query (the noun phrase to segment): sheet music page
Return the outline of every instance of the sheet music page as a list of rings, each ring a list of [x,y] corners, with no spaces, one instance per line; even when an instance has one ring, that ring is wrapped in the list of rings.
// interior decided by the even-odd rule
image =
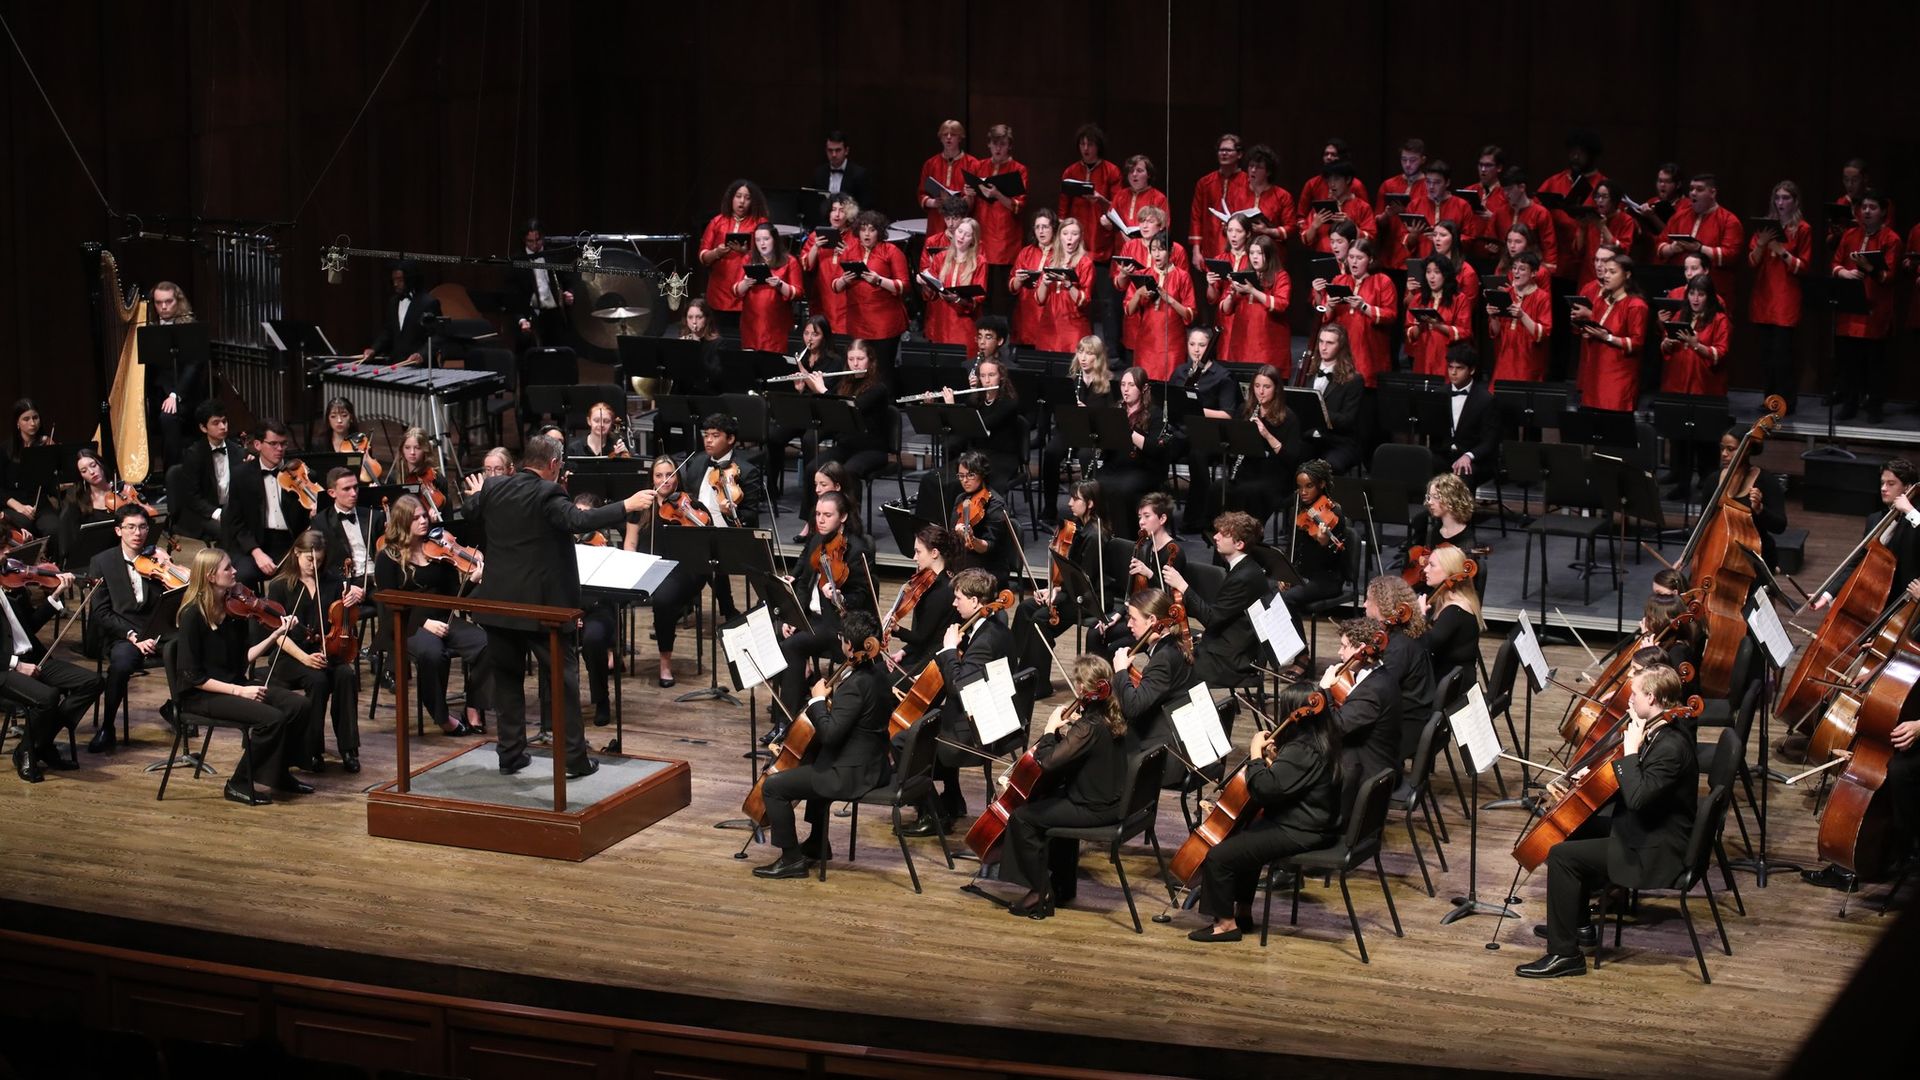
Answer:
[[[1212,700],[1210,688],[1203,682],[1193,685],[1187,701],[1170,712],[1176,733],[1189,760],[1194,767],[1203,768],[1225,756],[1232,749]]]
[[[988,663],[984,677],[959,686],[963,707],[974,722],[978,734],[983,745],[991,744],[1020,730],[1020,721],[1013,702],[1014,684],[1010,666],[1007,658],[1000,658]]]
[[[1449,715],[1455,741],[1467,756],[1470,767],[1476,774],[1483,773],[1495,764],[1502,749],[1481,688],[1477,682],[1469,687],[1464,706]]]
[[[1526,612],[1523,608],[1518,614],[1519,634],[1516,639],[1516,645],[1522,665],[1527,670],[1530,684],[1536,693],[1543,691],[1552,672],[1544,656],[1539,642]]]
[[[1748,623],[1768,651],[1776,667],[1784,668],[1792,655],[1792,645],[1765,586],[1757,586],[1753,594],[1753,605],[1748,612]]]
[[[763,605],[748,613],[745,624],[721,628],[721,642],[729,661],[733,663],[741,678],[741,689],[750,689],[782,673],[787,667],[767,606]]]
[[[1276,593],[1270,605],[1256,601],[1248,611],[1259,639],[1269,646],[1279,666],[1283,667],[1289,664],[1306,648],[1306,644],[1294,627],[1283,593]]]

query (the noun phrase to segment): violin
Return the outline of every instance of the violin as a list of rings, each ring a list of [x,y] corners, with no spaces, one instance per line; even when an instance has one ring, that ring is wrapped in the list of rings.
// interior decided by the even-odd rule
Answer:
[[[882,635],[883,640],[889,638],[898,627],[900,621],[912,612],[915,606],[936,581],[936,572],[930,569],[917,570],[904,587],[883,622]]]
[[[723,496],[724,500],[735,509],[727,514],[731,518],[737,518],[737,509],[744,496],[744,492],[739,482],[740,468],[737,462],[730,462],[724,468],[710,467],[707,474],[707,483]]]
[[[1188,661],[1192,660],[1191,636],[1183,603],[1175,600],[1164,619],[1156,621],[1134,645],[1129,655],[1128,674],[1131,686],[1137,689],[1142,684],[1145,670],[1150,660],[1151,650],[1171,632],[1179,636],[1179,644]]]
[[[302,507],[311,513],[317,509],[323,493],[321,485],[314,481],[309,474],[305,462],[299,459],[283,465],[276,476],[282,491],[294,493]]]
[[[944,691],[944,678],[936,661],[929,661],[904,694],[889,718],[889,737],[897,736],[922,718]],[[975,622],[1013,606],[1015,598],[1011,590],[1002,590],[997,597],[986,603],[958,624],[962,639]]]
[[[439,488],[436,470],[432,467],[426,467],[413,481],[420,485],[423,497],[430,501],[432,508],[436,511],[444,510],[448,496]]]
[[[254,620],[270,630],[277,630],[283,625],[287,615],[285,607],[277,602],[260,597],[244,586],[236,583],[227,594],[225,601],[225,610],[230,615]]]
[[[1058,592],[1062,585],[1059,560],[1069,560],[1078,526],[1077,522],[1069,520],[1060,527],[1050,547],[1050,552],[1054,557],[1049,564],[1049,585],[1054,590],[1052,602],[1048,605],[1049,613],[1048,617],[1049,625],[1057,626],[1059,622]]]
[[[136,487],[130,483],[122,482],[117,484],[110,484],[102,497],[103,509],[109,512],[117,511],[122,505],[140,505],[150,517],[158,513],[156,508],[143,502]]]
[[[156,545],[149,544],[138,553],[133,561],[136,572],[170,590],[183,587],[190,581],[190,574],[186,567],[170,562],[163,564],[158,561]]]
[[[954,531],[959,534],[964,546],[970,547],[975,538],[975,532],[986,519],[987,503],[991,496],[990,490],[983,484],[978,492],[962,499],[956,505],[954,515]]]
[[[380,484],[385,469],[376,460],[370,450],[370,437],[365,433],[356,432],[344,438],[337,438],[333,440],[334,451],[341,453],[358,453],[362,455],[361,479],[370,484]]]
[[[325,657],[331,664],[354,664],[358,659],[360,648],[358,629],[358,604],[349,605],[344,602],[345,586],[341,598],[326,606],[323,622],[325,627],[322,642]],[[349,557],[343,564],[343,577],[349,580],[355,576],[355,565]]]
[[[28,564],[9,556],[0,561],[0,587],[16,589],[35,584],[49,591],[61,587],[61,572],[55,564],[49,563]]]
[[[1432,548],[1421,546],[1415,546],[1409,549],[1405,566],[1402,572],[1402,578],[1410,587],[1419,588],[1424,585],[1425,571],[1428,560],[1435,551],[1442,547],[1455,547],[1452,543],[1443,542]],[[1463,573],[1451,575],[1447,580],[1455,585],[1462,581],[1470,579],[1477,575],[1477,564],[1468,559]]]
[[[6,546],[10,548],[22,546],[33,541],[34,535],[30,530],[23,527],[7,524],[6,529]]]
[[[1135,574],[1130,578],[1128,594],[1132,594],[1153,586],[1165,566],[1177,558],[1180,553],[1177,542],[1171,541],[1157,552],[1151,547],[1151,535],[1143,529],[1134,547],[1133,558],[1156,568],[1153,575]]]
[[[669,493],[664,490],[655,488],[661,498],[654,504],[661,519],[676,525],[705,527],[712,525],[712,515],[684,491]]]
[[[1568,777],[1585,773],[1565,791],[1550,809],[1543,812],[1515,843],[1514,856],[1524,869],[1535,870],[1544,862],[1552,846],[1570,837],[1620,789],[1617,774],[1611,764],[1623,756],[1624,736],[1629,726],[1624,716],[1606,730],[1593,735],[1568,765]],[[1646,737],[1650,741],[1658,730],[1675,719],[1697,716],[1705,707],[1700,695],[1691,695],[1685,704],[1669,708],[1647,723]]]
[[[815,546],[809,557],[809,563],[818,580],[830,580],[835,588],[835,606],[843,606],[839,599],[839,590],[844,587],[850,572],[848,561],[848,543],[845,532],[841,532]]]
[[[1325,687],[1335,706],[1344,704],[1357,684],[1357,677],[1362,666],[1371,662],[1383,654],[1388,645],[1388,634],[1383,629],[1373,640],[1361,645],[1356,653],[1337,668],[1332,681]]]
[[[1208,853],[1243,825],[1261,817],[1262,809],[1253,805],[1247,775],[1251,762],[1251,757],[1226,783],[1201,822],[1178,849],[1169,866],[1170,874],[1187,889],[1192,889]],[[1329,700],[1324,693],[1315,690],[1306,702],[1269,730],[1275,736],[1297,721],[1324,712]]]
[[[481,556],[478,551],[461,546],[456,537],[442,527],[436,526],[429,530],[421,545],[421,550],[429,560],[443,560],[451,562],[461,574],[471,575],[480,564]]]
[[[1337,505],[1327,495],[1322,495],[1312,504],[1299,512],[1295,520],[1295,527],[1319,543],[1337,552],[1344,551],[1344,542],[1338,531],[1341,521]]]
[[[1009,826],[1011,814],[1037,796],[1048,774],[1032,749],[1028,749],[1011,767],[1000,790],[988,807],[970,827],[963,842],[978,858],[983,866],[999,858],[999,845]],[[1084,717],[1087,707],[1103,704],[1113,696],[1111,680],[1100,680],[1067,706],[1061,715],[1069,723]]]

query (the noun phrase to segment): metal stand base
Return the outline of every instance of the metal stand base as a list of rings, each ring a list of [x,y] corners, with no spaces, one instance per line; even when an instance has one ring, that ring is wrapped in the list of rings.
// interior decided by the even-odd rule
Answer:
[[[220,775],[217,769],[203,761],[199,754],[187,752],[181,754],[171,762],[163,760],[151,763],[144,768],[142,772],[151,773],[165,771],[171,768],[196,767],[206,775],[217,777]]]
[[[1440,919],[1441,925],[1447,925],[1473,915],[1489,915],[1516,919],[1520,917],[1519,913],[1506,906],[1489,903],[1469,897],[1453,897],[1450,901],[1454,907]]]

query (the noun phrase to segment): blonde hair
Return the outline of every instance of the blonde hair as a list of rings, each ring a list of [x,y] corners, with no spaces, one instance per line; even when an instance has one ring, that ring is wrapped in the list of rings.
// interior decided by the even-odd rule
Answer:
[[[1665,706],[1680,704],[1683,683],[1677,670],[1665,664],[1655,664],[1644,669],[1634,680],[1635,684],[1647,693],[1658,703]]]
[[[1075,659],[1070,673],[1072,690],[1084,701],[1100,695],[1099,690],[1104,683],[1105,699],[1097,702],[1090,701],[1083,708],[1082,716],[1094,717],[1097,709],[1097,718],[1104,722],[1110,736],[1118,738],[1124,735],[1129,728],[1121,709],[1119,698],[1112,685],[1114,673],[1108,660],[1092,655],[1081,655]]]
[[[188,610],[197,606],[209,626],[218,626],[225,615],[221,597],[212,589],[211,578],[222,562],[228,560],[228,554],[218,547],[208,546],[195,553],[190,570],[190,577],[176,614],[176,626],[180,625],[181,619]]]
[[[382,553],[396,560],[401,568],[403,580],[410,581],[414,573],[413,555],[418,543],[412,532],[412,521],[424,511],[421,500],[411,493],[394,499],[388,506],[388,519]]]
[[[438,474],[439,456],[431,438],[423,427],[408,427],[401,437],[393,471],[394,477],[391,483],[397,484],[420,483],[418,477],[409,471],[404,452],[406,445],[411,442],[418,442],[424,450],[422,469],[435,469]]]
[[[1164,230],[1170,227],[1168,214],[1157,206],[1147,206],[1140,209],[1137,214],[1138,221],[1144,221],[1153,220],[1160,230]]]
[[[1429,494],[1437,498],[1442,508],[1464,524],[1472,520],[1474,508],[1471,492],[1457,475],[1447,471],[1430,480],[1427,489]]]
[[[1478,628],[1485,629],[1481,604],[1472,578],[1464,578],[1456,585],[1443,584],[1429,596],[1429,614],[1436,614],[1444,607],[1451,604],[1464,608],[1472,615]],[[1463,572],[1468,558],[1458,547],[1447,545],[1435,548],[1428,556],[1429,561],[1437,565],[1449,577]]]
[[[975,218],[964,216],[947,220],[948,246],[942,268],[941,281],[947,285],[962,285],[970,283],[979,264],[980,238],[981,227]],[[953,240],[954,234],[963,225],[971,225],[973,238],[963,260],[955,257],[959,252]]]
[[[964,141],[966,134],[966,130],[963,124],[957,119],[947,119],[942,122],[937,129],[937,134],[944,134],[950,130],[957,132]]]
[[[169,291],[175,295],[177,307],[174,323],[191,323],[196,321],[194,310],[183,289],[177,284],[171,281],[160,281],[153,286],[149,293],[149,298],[161,291]]]
[[[1098,336],[1089,334],[1080,339],[1075,348],[1076,364],[1079,354],[1084,352],[1094,354],[1098,361],[1088,377],[1088,381],[1096,393],[1110,394],[1111,376],[1108,352],[1103,340]]]

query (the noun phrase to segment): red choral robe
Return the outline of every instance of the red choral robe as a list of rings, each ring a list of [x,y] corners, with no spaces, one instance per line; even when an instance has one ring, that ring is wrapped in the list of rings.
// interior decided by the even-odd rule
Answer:
[[[1585,254],[1574,261],[1573,276],[1576,286],[1583,285],[1596,280],[1592,254],[1602,242],[1600,235],[1600,221],[1596,218],[1584,218],[1577,221],[1582,241],[1581,249]],[[1638,223],[1624,209],[1616,210],[1606,223],[1608,229],[1617,244],[1631,254],[1638,232]]]
[[[1472,307],[1467,297],[1457,292],[1451,301],[1436,305],[1427,300],[1423,289],[1409,294],[1406,299],[1406,349],[1413,363],[1414,373],[1425,375],[1445,375],[1447,349],[1457,341],[1472,341]],[[1413,317],[1412,311],[1422,307],[1432,307],[1440,313],[1441,325],[1428,330]]]
[[[1069,197],[1063,191],[1059,201],[1059,212],[1062,218],[1071,217],[1080,223],[1082,235],[1082,246],[1098,263],[1107,261],[1113,249],[1117,232],[1104,218],[1109,203],[1090,197]],[[1062,178],[1083,181],[1092,184],[1097,192],[1111,202],[1124,185],[1119,167],[1112,162],[1103,159],[1091,167],[1077,160],[1063,171]]]
[[[741,311],[741,300],[731,294],[732,287],[739,275],[739,268],[747,259],[747,252],[728,252],[709,266],[705,297],[711,311]],[[736,219],[728,214],[720,214],[711,219],[703,232],[698,250],[705,251],[722,246],[730,233],[750,233],[767,219],[759,217]]]
[[[975,202],[975,214],[979,227],[978,245],[983,263],[998,266],[1012,264],[1022,243],[1023,233],[1021,219],[1027,196],[1009,196],[1013,208],[1003,207],[997,200],[980,199]],[[1023,187],[1029,184],[1028,168],[1012,159],[1003,164],[996,164],[990,158],[980,162],[975,174],[985,179],[1008,174],[1017,175]]]
[[[1378,225],[1373,210],[1365,200],[1350,190],[1348,198],[1340,204],[1340,208],[1351,220],[1362,238],[1376,238]],[[1297,205],[1296,235],[1303,235],[1313,208],[1310,200],[1303,199]],[[1331,251],[1329,239],[1333,228],[1329,227],[1315,234],[1312,251],[1324,254]]]
[[[1136,364],[1146,370],[1151,379],[1164,382],[1185,358],[1185,340],[1188,324],[1165,301],[1148,298],[1141,302],[1143,318],[1133,356]],[[1180,265],[1170,265],[1164,274],[1153,272],[1159,278],[1163,295],[1178,301],[1183,306],[1192,311],[1195,296],[1192,278]],[[1142,287],[1130,284],[1127,295],[1128,300]]]
[[[888,340],[898,337],[906,328],[907,318],[903,299],[861,279],[857,279],[848,286],[848,333],[850,337],[868,340]],[[870,252],[864,251],[857,240],[843,245],[842,262],[864,261],[870,270],[882,278],[892,279],[904,289],[908,274],[905,256],[895,244],[883,240]]]
[[[1333,279],[1333,283],[1347,285],[1370,307],[1368,313],[1362,313],[1355,304],[1329,305],[1329,313],[1320,317],[1321,324],[1333,322],[1345,328],[1357,370],[1368,388],[1374,387],[1379,374],[1390,369],[1390,353],[1387,328],[1398,322],[1397,298],[1392,276],[1383,272],[1371,272],[1357,286],[1351,274],[1343,273]]]
[[[1195,184],[1190,209],[1189,240],[1193,249],[1203,254],[1225,248],[1224,223],[1213,211],[1225,213],[1245,208],[1253,201],[1247,191],[1245,170],[1238,171],[1230,178],[1223,177],[1217,169],[1204,174]]]
[[[1140,219],[1140,211],[1148,207],[1156,207],[1169,216],[1167,229],[1172,230],[1170,205],[1166,195],[1158,189],[1150,186],[1143,191],[1135,193],[1130,187],[1123,185],[1112,196],[1112,207],[1127,226],[1138,226]]]
[[[1530,201],[1524,210],[1515,211],[1510,204],[1495,212],[1494,224],[1495,228],[1494,239],[1504,254],[1507,234],[1516,220],[1532,229],[1544,264],[1543,271],[1550,276],[1567,275],[1571,268],[1562,263],[1551,214],[1540,203]]]
[[[807,292],[810,312],[826,317],[834,334],[847,334],[847,294],[834,292],[830,284],[842,274],[837,256],[848,240],[843,232],[842,245],[829,250],[821,251],[812,271],[806,275]],[[818,235],[810,232],[801,249],[801,257],[818,249]]]
[[[1461,226],[1458,235],[1459,247],[1466,248],[1465,239],[1471,235],[1472,224],[1477,218],[1467,201],[1457,196],[1449,195],[1437,206],[1425,198],[1424,187],[1422,193],[1424,203],[1419,211],[1426,217],[1430,226],[1444,220],[1452,220]],[[1433,250],[1432,234],[1430,230],[1415,237],[1409,254],[1422,258],[1430,256]]]
[[[1461,296],[1467,298],[1470,310],[1477,310],[1481,303],[1481,282],[1478,273],[1469,262],[1461,262],[1455,268],[1456,286]]]
[[[950,160],[937,153],[924,162],[915,183],[914,206],[921,206],[920,200],[925,197],[924,180],[931,178],[948,189],[960,192],[964,198],[964,170],[983,175],[982,161],[964,152]],[[936,207],[927,209],[927,237],[945,231],[945,217]]]
[[[1583,406],[1616,411],[1632,411],[1637,401],[1641,352],[1649,326],[1648,307],[1644,300],[1631,294],[1612,304],[1599,298],[1597,283],[1579,291],[1593,301],[1594,319],[1620,340],[1618,346],[1580,334],[1580,357],[1577,383]]]
[[[1552,296],[1549,288],[1536,284],[1532,291],[1518,300],[1520,308],[1536,324],[1537,332],[1532,334],[1516,319],[1499,316],[1489,317],[1489,332],[1494,342],[1495,364],[1493,378],[1495,383],[1504,380],[1535,382],[1544,380],[1548,365],[1553,317]]]
[[[1909,293],[1907,312],[1907,326],[1911,329],[1920,329],[1920,275],[1915,275],[1914,287]],[[1920,223],[1916,225],[1909,233],[1903,250],[1909,252],[1920,250]]]
[[[1283,268],[1276,268],[1275,279],[1270,289],[1261,289],[1267,294],[1264,302],[1254,300],[1230,289],[1223,296],[1218,308],[1221,341],[1217,354],[1229,362],[1251,364],[1272,364],[1284,372],[1290,371],[1291,330],[1287,320],[1291,288],[1290,277]]]
[[[1664,393],[1725,396],[1728,386],[1727,352],[1731,330],[1731,323],[1724,311],[1715,313],[1705,326],[1697,331],[1700,344],[1716,351],[1712,359],[1689,346],[1682,346],[1670,351],[1663,351],[1663,365],[1660,389]]]
[[[1011,342],[1016,345],[1032,346],[1044,320],[1044,309],[1037,299],[1037,287],[1017,288],[1017,278],[1010,276],[1009,287],[1013,293],[1010,326]],[[1029,243],[1017,253],[1013,266],[1015,272],[1025,269],[1037,269],[1046,263],[1045,250]]]
[[[1470,220],[1463,223],[1465,234],[1463,240],[1483,245],[1492,244],[1497,250],[1504,246],[1504,237],[1495,235],[1496,224],[1502,212],[1511,210],[1502,188],[1496,185],[1490,192],[1477,182],[1463,189],[1475,192],[1479,195],[1482,207],[1492,216],[1482,216],[1469,210]]]
[[[1380,208],[1376,216],[1376,225],[1383,250],[1385,267],[1395,271],[1403,271],[1411,249],[1407,229],[1397,216],[1401,211],[1387,209],[1386,197],[1390,195],[1407,195],[1408,201],[1405,212],[1426,215],[1433,207],[1427,195],[1423,177],[1416,176],[1410,183],[1404,175],[1397,174],[1382,182],[1378,190]]]
[[[1292,236],[1296,215],[1292,197],[1285,189],[1277,185],[1271,185],[1256,196],[1249,185],[1243,183],[1237,195],[1244,196],[1244,201],[1233,204],[1233,211],[1257,209],[1266,217],[1268,226],[1281,230],[1282,236],[1275,241],[1281,242],[1284,253],[1284,239]],[[1220,223],[1222,233],[1224,238],[1224,223]]]
[[[1557,250],[1570,262],[1583,261],[1589,263],[1588,274],[1591,278],[1591,260],[1593,248],[1586,245],[1587,237],[1582,219],[1575,218],[1567,208],[1550,211],[1550,216],[1554,226]],[[1533,194],[1554,194],[1564,199],[1572,189],[1576,177],[1568,170],[1563,170],[1543,180]],[[1592,186],[1606,179],[1604,175],[1596,170],[1586,174],[1587,182],[1586,194],[1577,205],[1592,206]],[[1563,275],[1568,273],[1568,268],[1564,267],[1560,271]],[[1575,281],[1581,281],[1574,273]]]
[[[1091,334],[1091,324],[1086,312],[1092,295],[1094,267],[1090,256],[1083,252],[1073,266],[1080,296],[1077,303],[1072,299],[1064,283],[1049,283],[1045,305],[1034,331],[1034,347],[1046,351],[1073,353],[1081,339]]]
[[[1303,217],[1307,211],[1306,204],[1316,200],[1324,200],[1329,198],[1329,189],[1323,176],[1316,174],[1303,183],[1297,202],[1300,208],[1299,212]],[[1365,183],[1356,177],[1350,182],[1349,193],[1364,202],[1368,202],[1370,198]]]
[[[1864,273],[1861,279],[1870,307],[1867,314],[1835,314],[1834,331],[1837,336],[1883,340],[1891,334],[1894,320],[1895,295],[1894,282],[1902,250],[1900,238],[1891,227],[1883,226],[1871,237],[1865,236],[1862,228],[1857,225],[1848,229],[1835,247],[1830,270],[1843,268],[1858,269],[1849,257],[1855,252],[1877,250],[1885,253],[1887,268],[1883,273]]]
[[[779,288],[770,281],[756,282],[737,300],[741,303],[740,335],[742,348],[761,351],[782,353],[786,351],[794,320],[792,300],[781,296]],[[789,257],[782,265],[773,269],[774,278],[784,282],[798,292],[803,288],[802,269],[797,259]],[[745,264],[734,276],[735,284],[743,278]]]
[[[1656,253],[1672,236],[1691,234],[1701,243],[1703,255],[1708,259],[1710,278],[1723,305],[1730,304],[1734,296],[1735,281],[1734,266],[1745,253],[1744,228],[1739,218],[1723,206],[1716,206],[1703,221],[1697,219],[1690,201],[1682,200],[1655,243]],[[1669,265],[1680,265],[1685,253],[1669,258],[1656,257],[1656,261]]]
[[[975,324],[981,302],[977,300],[955,300],[934,292],[923,283],[920,287],[926,304],[922,330],[929,341],[946,344],[958,344],[972,350],[975,343]],[[943,252],[930,259],[926,272],[932,274],[946,286],[970,285],[985,288],[986,264],[976,258],[972,274],[962,281],[949,272],[946,263],[948,253]]]
[[[1144,272],[1152,263],[1145,239],[1135,238],[1126,241],[1116,254],[1132,258],[1140,264],[1139,272]],[[1144,320],[1144,313],[1126,314],[1122,313],[1122,344],[1131,349],[1136,345],[1138,327]],[[1170,256],[1172,265],[1184,267],[1188,265],[1185,245],[1177,241],[1171,241]],[[1116,285],[1117,292],[1124,298],[1129,287],[1126,276],[1122,275]]]
[[[1749,294],[1747,315],[1750,323],[1786,327],[1798,326],[1802,315],[1802,278],[1811,269],[1812,227],[1804,220],[1781,235],[1786,254],[1784,258],[1769,251],[1760,257]],[[1759,243],[1758,234],[1749,238],[1749,251]]]

